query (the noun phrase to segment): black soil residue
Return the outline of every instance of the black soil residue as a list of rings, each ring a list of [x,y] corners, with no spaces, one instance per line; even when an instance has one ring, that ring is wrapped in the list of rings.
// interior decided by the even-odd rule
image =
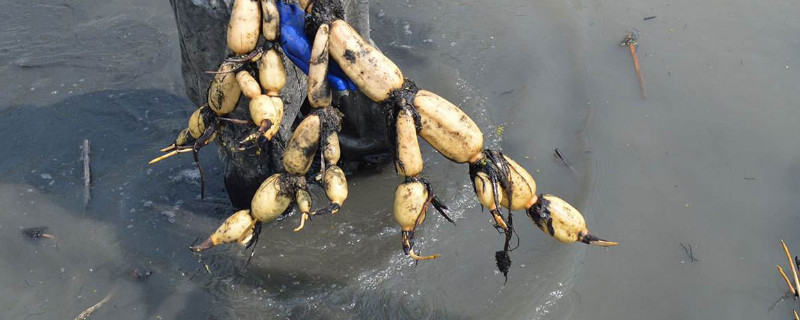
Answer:
[[[503,250],[499,251],[496,251],[495,254],[496,265],[497,265],[499,271],[502,272],[507,282],[507,276],[512,262],[509,255],[507,251]]]
[[[48,227],[42,226],[39,227],[36,227],[26,228],[22,230],[22,234],[27,237],[33,239],[38,239],[43,238]]]
[[[351,63],[355,63],[356,59],[354,52],[352,50],[346,49],[344,53],[344,57],[347,61]]]
[[[341,0],[311,0],[308,5],[313,5],[311,14],[309,18],[307,18],[305,31],[306,35],[309,39],[314,39],[317,31],[320,25],[329,23],[335,20],[344,19],[344,9]]]

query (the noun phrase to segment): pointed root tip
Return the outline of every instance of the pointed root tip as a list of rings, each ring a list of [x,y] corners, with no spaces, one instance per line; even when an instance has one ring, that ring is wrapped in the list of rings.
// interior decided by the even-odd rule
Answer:
[[[214,246],[213,242],[210,237],[202,243],[198,245],[194,246],[190,246],[189,249],[194,252],[199,252],[204,251],[213,247]]]
[[[160,150],[160,152],[168,152],[173,150],[177,148],[177,145],[174,143]]]
[[[594,240],[596,241],[592,241],[588,244],[590,244],[603,247],[610,247],[619,245],[619,243],[617,242],[602,240]]]
[[[293,228],[293,232],[298,232],[304,229],[305,223],[309,218],[309,214],[307,213],[303,213],[301,219],[301,221],[298,227],[294,229]]]
[[[412,250],[409,250],[408,254],[412,259],[416,261],[425,260],[431,260],[439,258],[442,255],[438,254],[435,254],[427,256],[420,256],[415,253],[412,248]]]
[[[153,159],[147,164],[151,165],[173,156],[179,153],[177,150],[173,150],[173,151]]]
[[[337,214],[339,211],[341,207],[340,205],[336,203],[332,203],[329,207],[318,210],[311,213],[312,216],[321,215],[333,214]]]
[[[335,215],[336,214],[338,213],[341,208],[341,205],[337,203],[332,203],[330,209],[330,213]]]
[[[155,158],[149,161],[148,164],[149,165],[151,165],[161,161],[165,159],[165,157],[161,156],[156,158]]]
[[[241,145],[245,144],[256,139],[257,138],[259,134],[257,132],[246,137],[240,141],[238,143]]]
[[[580,241],[587,244],[605,247],[617,246],[619,243],[617,242],[604,240],[597,237],[593,235],[588,233],[588,231],[584,230],[583,234]]]

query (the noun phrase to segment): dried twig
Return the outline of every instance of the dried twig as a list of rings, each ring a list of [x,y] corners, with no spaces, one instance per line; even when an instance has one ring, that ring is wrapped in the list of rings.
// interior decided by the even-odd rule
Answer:
[[[781,266],[777,265],[777,268],[780,274],[785,281],[792,295],[796,297],[797,293],[793,286],[791,282],[788,278],[783,269]]]
[[[554,151],[555,156],[562,161],[564,165],[565,165],[577,176],[579,176],[578,172],[576,170],[571,164],[563,155],[559,150],[558,148],[555,148]]]
[[[693,249],[691,244],[686,245],[682,243],[680,244],[689,258],[690,260],[690,262],[695,262],[700,260],[696,259],[693,253]]]
[[[789,262],[790,267],[793,275],[795,286],[795,288],[796,292],[800,292],[800,280],[798,280],[797,268],[794,264],[794,262],[790,254],[787,246],[785,242],[781,238],[781,244]]]
[[[637,53],[638,39],[638,34],[635,30],[628,33],[620,44],[621,46],[625,46],[629,47],[630,52],[634,62],[634,65],[638,80],[640,85],[643,98],[647,98],[646,90],[642,75]]]
[[[83,140],[82,155],[83,162],[84,182],[85,187],[84,200],[84,205],[87,206],[91,198],[91,178],[90,155],[90,144],[88,139]]]
[[[113,295],[113,291],[111,292],[110,292],[100,301],[79,314],[75,319],[76,320],[84,320],[88,319],[91,314],[108,302]]]

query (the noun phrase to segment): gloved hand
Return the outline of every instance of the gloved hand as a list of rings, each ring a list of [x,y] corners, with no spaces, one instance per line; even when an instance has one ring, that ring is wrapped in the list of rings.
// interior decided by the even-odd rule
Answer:
[[[306,74],[308,74],[309,63],[311,55],[312,45],[306,37],[304,31],[305,16],[306,14],[298,4],[286,4],[281,0],[276,1],[280,16],[280,25],[281,29],[280,42],[284,52],[291,61]],[[327,78],[332,89],[338,91],[358,91],[357,87],[344,73],[335,61],[330,59]]]

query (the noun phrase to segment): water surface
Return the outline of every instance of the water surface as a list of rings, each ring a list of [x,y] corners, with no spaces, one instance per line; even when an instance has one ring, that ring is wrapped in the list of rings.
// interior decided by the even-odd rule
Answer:
[[[794,302],[777,302],[786,290],[773,265],[784,262],[777,242],[782,238],[800,251],[797,223],[799,157],[796,102],[798,5],[786,0],[757,5],[747,2],[521,1],[373,1],[371,9],[374,41],[419,85],[460,105],[483,129],[488,147],[501,149],[533,173],[541,191],[559,195],[581,208],[594,234],[622,243],[611,249],[561,244],[545,236],[518,212],[519,241],[508,282],[494,268],[493,254],[503,242],[473,197],[465,165],[451,164],[425,145],[425,175],[453,209],[456,227],[431,214],[417,236],[420,253],[442,253],[440,260],[415,264],[404,258],[391,210],[394,189],[400,180],[390,168],[349,177],[350,196],[339,216],[315,218],[301,233],[294,233],[296,214],[265,227],[254,258],[244,270],[249,253],[231,245],[195,255],[185,247],[210,233],[232,210],[224,192],[220,165],[212,147],[201,151],[207,174],[207,197],[200,200],[198,175],[188,155],[151,166],[145,164],[180,131],[194,106],[183,96],[177,36],[168,3],[116,1],[7,3],[0,17],[0,80],[0,150],[0,236],[6,245],[0,249],[0,287],[11,293],[0,298],[0,311],[9,319],[72,318],[113,290],[113,300],[94,314],[98,318],[139,319],[409,319],[603,319],[788,318]],[[634,27],[640,34],[639,55],[650,97],[642,99],[628,50],[617,44]],[[88,206],[83,205],[83,178],[80,147],[84,138],[92,141],[93,197]],[[47,226],[58,242],[22,238],[20,227]],[[154,271],[145,282],[130,279],[132,269]],[[575,167],[575,173],[552,156],[557,147]],[[698,261],[690,261],[680,244],[691,246]],[[317,188],[314,199],[325,202]]]

